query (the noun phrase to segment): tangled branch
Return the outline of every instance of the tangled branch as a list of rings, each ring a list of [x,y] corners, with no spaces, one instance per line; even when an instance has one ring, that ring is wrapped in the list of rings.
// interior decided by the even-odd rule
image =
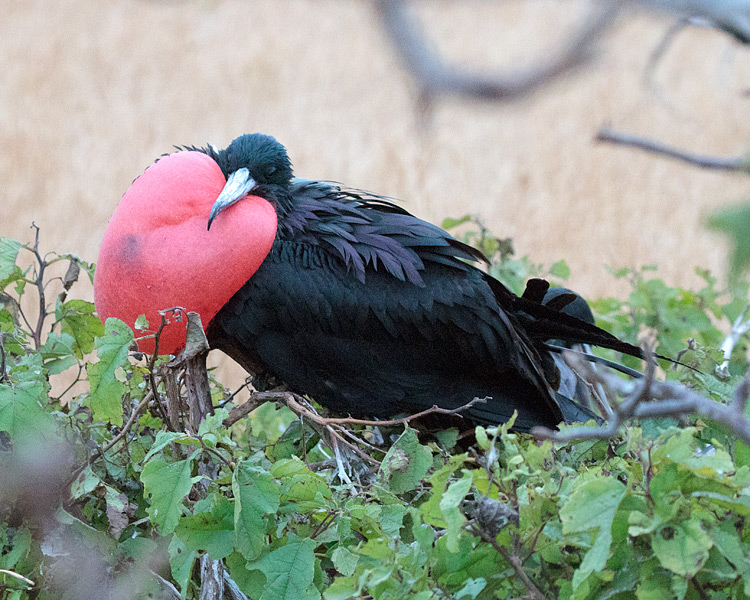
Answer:
[[[544,427],[535,427],[531,433],[540,439],[566,443],[575,440],[608,439],[615,436],[623,425],[634,419],[665,417],[682,417],[697,415],[719,423],[746,444],[750,444],[750,422],[744,414],[750,392],[750,371],[735,391],[733,400],[729,406],[707,398],[683,385],[673,382],[661,382],[654,379],[655,365],[649,361],[643,378],[637,381],[624,380],[613,374],[596,371],[572,354],[565,357],[587,380],[597,382],[623,396],[623,400],[613,405],[613,415],[606,425],[599,427],[571,427],[560,433]]]

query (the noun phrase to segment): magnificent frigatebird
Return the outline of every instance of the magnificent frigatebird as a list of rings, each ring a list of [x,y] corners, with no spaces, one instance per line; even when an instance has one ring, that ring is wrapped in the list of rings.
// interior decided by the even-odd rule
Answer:
[[[561,310],[573,298],[562,296],[543,302],[548,284],[535,279],[520,298],[474,264],[485,257],[436,226],[417,218],[388,198],[326,182],[295,178],[286,150],[275,138],[258,133],[239,136],[226,149],[185,147],[158,160],[136,180],[118,205],[103,239],[95,277],[95,301],[100,318],[117,317],[133,326],[139,314],[158,324],[158,310],[177,305],[201,313],[211,347],[221,349],[250,371],[270,373],[298,393],[307,394],[334,412],[377,417],[413,412],[437,405],[447,408],[462,407],[475,397],[490,397],[488,402],[471,406],[466,415],[476,422],[503,423],[517,410],[516,430],[528,430],[537,424],[553,427],[563,421],[587,420],[589,415],[570,399],[558,394],[559,372],[545,342],[555,338],[570,343],[589,343],[640,356],[642,351]],[[161,335],[160,353],[175,353],[184,343],[184,327],[170,324]],[[153,341],[145,340],[140,349],[152,352]]]

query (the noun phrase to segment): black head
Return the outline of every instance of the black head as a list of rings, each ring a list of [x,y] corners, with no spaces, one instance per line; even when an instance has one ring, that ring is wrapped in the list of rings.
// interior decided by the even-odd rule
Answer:
[[[289,185],[293,177],[292,165],[284,146],[277,141],[274,137],[258,133],[241,135],[233,140],[227,148],[216,153],[215,159],[227,178],[238,169],[247,168],[250,175],[259,186],[274,185],[285,187]]]

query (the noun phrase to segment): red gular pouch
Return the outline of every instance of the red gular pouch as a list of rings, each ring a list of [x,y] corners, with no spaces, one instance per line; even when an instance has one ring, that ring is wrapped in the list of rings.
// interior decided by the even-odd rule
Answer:
[[[156,331],[161,323],[160,310],[178,307],[199,313],[205,328],[217,313],[257,270],[271,249],[277,230],[277,218],[274,206],[259,196],[246,196],[224,210],[207,231],[209,214],[226,181],[218,164],[205,153],[194,151],[181,151],[162,158],[146,170],[125,193],[110,220],[100,248],[94,282],[95,305],[101,321],[114,316],[129,325],[138,337],[149,333],[135,328],[135,320],[144,313],[151,331]],[[159,354],[176,354],[185,345],[185,323],[177,322],[172,315],[160,337]],[[153,353],[155,344],[153,338],[139,341],[140,352]]]

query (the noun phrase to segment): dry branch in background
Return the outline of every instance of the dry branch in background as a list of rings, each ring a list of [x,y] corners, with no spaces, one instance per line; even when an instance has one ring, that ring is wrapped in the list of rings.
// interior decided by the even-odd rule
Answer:
[[[676,33],[687,25],[704,26],[725,31],[742,43],[750,43],[750,2],[746,0],[604,0],[594,3],[590,13],[567,40],[556,49],[544,52],[544,57],[530,60],[524,68],[491,73],[461,68],[445,60],[433,49],[434,45],[411,14],[406,0],[373,0],[385,30],[405,65],[416,80],[423,102],[444,94],[494,101],[510,101],[529,94],[580,66],[592,57],[594,45],[613,25],[621,9],[636,5],[676,15],[678,19],[676,27],[672,27],[651,59],[652,63],[664,52]]]
[[[650,9],[663,11],[677,15],[692,25],[712,27],[726,32],[742,43],[750,43],[750,3],[746,0],[633,0],[633,2],[640,4]]]
[[[532,61],[524,68],[512,71],[492,73],[470,72],[447,62],[436,52],[410,12],[404,0],[375,0],[375,6],[387,33],[406,66],[416,79],[422,97],[427,99],[443,94],[449,94],[487,100],[512,100],[528,94],[585,62],[592,56],[592,46],[613,23],[621,2],[616,0],[601,1],[575,33],[555,52],[545,52],[544,58]]]
[[[596,141],[636,148],[650,153],[675,159],[700,168],[750,173],[750,156],[730,157],[714,157],[677,149],[647,138],[613,131],[605,126],[598,131],[595,137]]]

